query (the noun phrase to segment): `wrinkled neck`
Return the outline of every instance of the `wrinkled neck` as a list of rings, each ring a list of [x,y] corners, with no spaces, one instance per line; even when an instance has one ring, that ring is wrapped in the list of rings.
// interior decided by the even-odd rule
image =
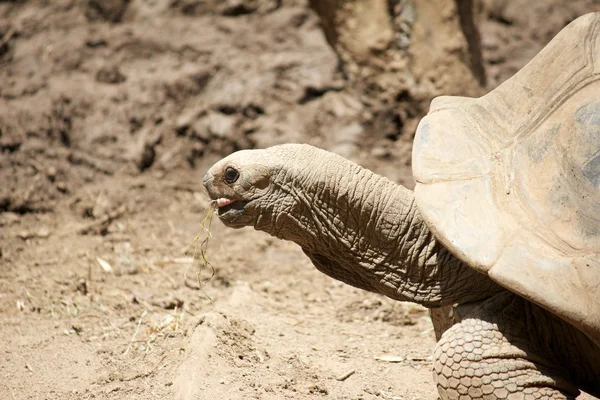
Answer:
[[[294,241],[301,247],[318,269],[330,276],[356,287],[385,295],[395,299],[415,302],[428,306],[437,306],[475,300],[488,296],[489,287],[496,287],[487,276],[480,275],[453,256],[438,242],[426,225],[418,211],[411,191],[350,161],[336,155],[321,151],[317,157],[306,157],[303,161],[280,171],[273,182],[282,194],[274,204],[271,211],[258,218],[255,227],[282,239]],[[477,282],[484,280],[488,286],[479,284],[484,290],[477,289]],[[464,281],[471,279],[473,284]]]

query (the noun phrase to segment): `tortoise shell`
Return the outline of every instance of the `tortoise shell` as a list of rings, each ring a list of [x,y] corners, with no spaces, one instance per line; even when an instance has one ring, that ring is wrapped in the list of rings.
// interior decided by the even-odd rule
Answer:
[[[592,13],[579,18],[566,27],[523,69],[490,93],[480,98],[442,97],[433,100],[429,114],[419,124],[413,148],[413,171],[416,182],[415,194],[418,207],[431,229],[446,247],[462,260],[510,290],[552,312],[585,332],[595,343],[600,344],[600,13]]]

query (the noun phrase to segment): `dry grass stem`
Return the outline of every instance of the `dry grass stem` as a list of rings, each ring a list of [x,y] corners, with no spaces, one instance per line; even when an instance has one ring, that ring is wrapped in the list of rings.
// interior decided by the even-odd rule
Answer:
[[[192,266],[197,259],[199,263],[199,268],[196,277],[197,289],[201,290],[208,300],[212,303],[212,299],[204,292],[203,288],[214,276],[216,272],[215,267],[207,260],[207,254],[208,244],[212,236],[210,231],[213,217],[216,206],[216,201],[211,201],[209,205],[205,210],[204,217],[200,224],[201,226],[201,230],[184,250],[184,255],[187,257],[191,257],[192,262]],[[210,276],[203,281],[202,278],[202,272],[206,267],[210,267]],[[184,279],[187,281],[188,266],[184,274]]]
[[[140,329],[143,318],[147,315],[147,311],[145,310],[144,310],[138,321],[138,323],[135,331],[124,353],[122,354],[127,355],[130,350]]]

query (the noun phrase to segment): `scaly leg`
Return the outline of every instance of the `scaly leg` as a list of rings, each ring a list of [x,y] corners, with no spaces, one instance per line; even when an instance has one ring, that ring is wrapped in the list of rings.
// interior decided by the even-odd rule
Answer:
[[[446,331],[436,347],[434,358],[434,376],[441,399],[488,400],[504,399],[515,400],[549,399],[553,400],[576,399],[580,388],[593,393],[600,389],[600,350],[582,333],[547,311],[510,292],[505,292],[488,299],[472,311],[461,321]]]

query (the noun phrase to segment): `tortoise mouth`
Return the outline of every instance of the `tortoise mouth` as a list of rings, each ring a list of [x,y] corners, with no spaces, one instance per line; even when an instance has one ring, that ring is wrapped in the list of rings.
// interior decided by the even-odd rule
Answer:
[[[219,218],[226,226],[233,227],[242,227],[247,225],[249,221],[245,212],[245,208],[249,201],[235,200],[224,198],[220,198],[215,201],[217,209],[216,211]]]
[[[226,217],[239,215],[243,213],[246,205],[249,202],[238,200],[233,200],[221,198],[217,200],[217,213],[221,218]]]

